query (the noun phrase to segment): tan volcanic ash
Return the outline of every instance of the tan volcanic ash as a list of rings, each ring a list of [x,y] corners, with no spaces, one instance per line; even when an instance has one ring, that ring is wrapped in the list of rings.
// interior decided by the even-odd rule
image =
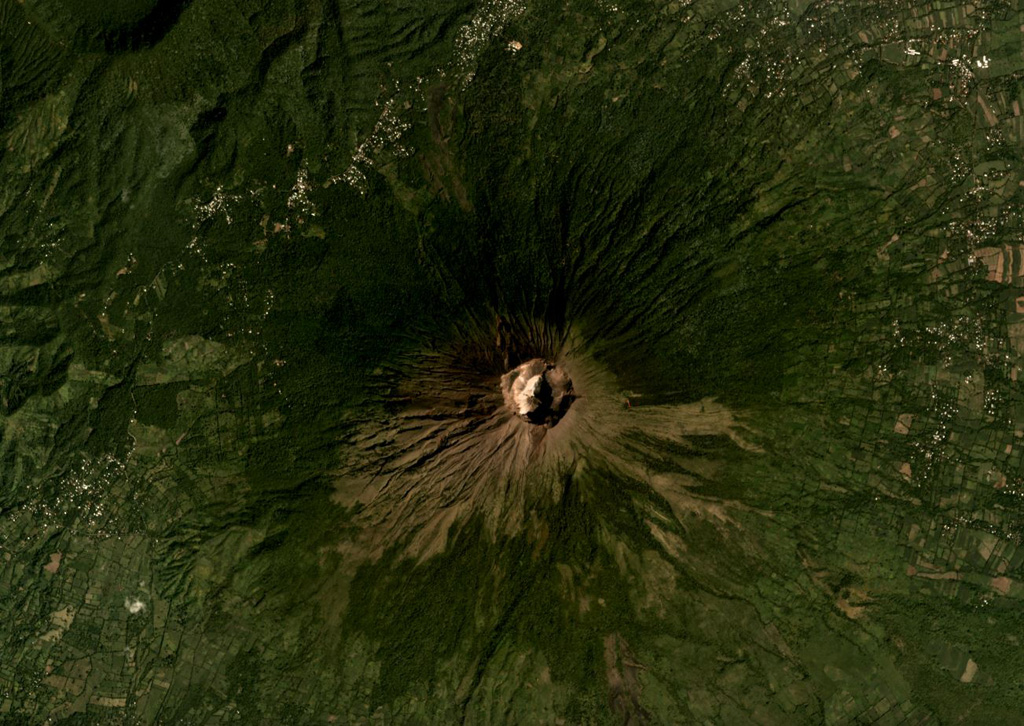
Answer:
[[[560,339],[539,328],[538,357],[571,380],[573,399],[555,426],[530,424],[510,405],[502,384],[502,356],[485,372],[493,338],[478,331],[465,336],[466,344],[446,350],[427,350],[413,359],[387,399],[397,411],[380,420],[364,419],[345,448],[333,501],[354,510],[358,535],[337,548],[356,560],[377,560],[388,548],[400,544],[406,555],[421,560],[444,550],[451,527],[479,514],[492,534],[514,534],[524,530],[532,508],[561,499],[566,475],[577,476],[592,464],[647,483],[669,502],[675,514],[697,513],[724,527],[731,523],[724,503],[699,496],[691,491],[692,480],[682,475],[652,474],[643,462],[662,444],[683,444],[688,436],[723,435],[747,450],[758,451],[739,434],[743,428],[728,409],[710,399],[682,405],[628,405],[613,375],[587,355],[580,336],[571,332]]]

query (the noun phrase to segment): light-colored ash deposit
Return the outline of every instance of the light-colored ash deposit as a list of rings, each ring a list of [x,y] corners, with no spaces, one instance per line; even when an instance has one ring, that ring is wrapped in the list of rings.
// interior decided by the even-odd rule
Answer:
[[[571,379],[566,372],[554,364],[539,358],[536,358],[523,363],[501,377],[501,388],[506,405],[522,420],[531,424],[552,427],[564,416],[575,397]]]

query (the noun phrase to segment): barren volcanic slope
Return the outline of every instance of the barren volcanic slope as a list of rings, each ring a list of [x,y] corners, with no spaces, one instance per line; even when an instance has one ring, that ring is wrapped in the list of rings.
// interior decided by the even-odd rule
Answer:
[[[638,0],[191,0],[0,0],[0,724],[271,724],[1005,724],[1024,714],[1024,473],[1024,249],[1021,227],[1024,204],[1024,18],[1013,2]]]

